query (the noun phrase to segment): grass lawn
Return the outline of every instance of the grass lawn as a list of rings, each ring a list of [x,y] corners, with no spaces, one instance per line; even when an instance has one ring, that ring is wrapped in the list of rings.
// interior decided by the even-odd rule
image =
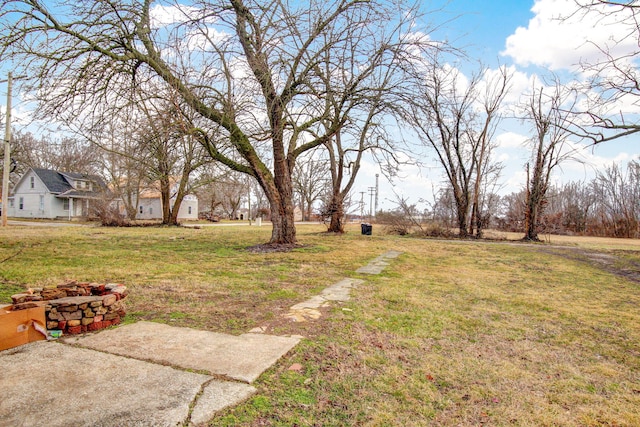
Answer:
[[[269,227],[137,228],[77,228],[11,227],[0,230],[0,302],[9,302],[9,295],[30,286],[55,285],[67,279],[125,283],[129,288],[127,321],[146,320],[236,334],[264,325],[271,334],[299,334],[308,337],[254,384],[260,391],[245,403],[219,414],[210,425],[285,426],[429,426],[640,426],[640,282],[640,241],[549,237],[551,242],[565,247],[499,242],[425,240],[382,235],[374,224],[374,236],[361,236],[356,225],[344,236],[326,236],[320,226],[305,225],[298,228],[299,240],[304,246],[287,253],[251,253],[246,248],[268,240]],[[353,291],[351,302],[330,307],[320,320],[293,324],[281,317],[289,308],[345,277],[364,278],[365,283]],[[378,276],[359,275],[354,271],[390,248],[405,252]],[[294,362],[303,365],[303,370],[287,370]]]

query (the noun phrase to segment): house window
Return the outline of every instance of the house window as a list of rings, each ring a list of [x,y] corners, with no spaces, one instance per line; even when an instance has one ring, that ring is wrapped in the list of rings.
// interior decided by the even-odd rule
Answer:
[[[192,213],[192,206],[189,206],[188,209],[188,214],[191,215]]]
[[[21,197],[19,199],[19,210],[24,210],[24,199],[25,198]]]
[[[63,210],[68,211],[70,206],[69,199],[63,199]]]
[[[39,206],[40,211],[44,211],[44,195],[40,195],[39,198]]]
[[[149,209],[149,214],[152,215],[153,213],[153,209],[151,206]]]
[[[9,199],[9,204],[10,208],[14,208],[15,204],[15,200],[13,199]]]
[[[35,188],[35,177],[31,176],[30,179],[30,188],[33,189]]]
[[[143,207],[141,204],[139,207],[139,213],[142,214],[143,214]]]

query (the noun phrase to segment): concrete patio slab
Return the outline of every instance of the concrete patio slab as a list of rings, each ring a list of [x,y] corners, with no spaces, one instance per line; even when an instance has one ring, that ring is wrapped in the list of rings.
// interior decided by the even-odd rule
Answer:
[[[191,425],[200,425],[210,420],[219,411],[229,406],[234,406],[252,396],[258,390],[250,385],[242,383],[213,380],[205,386],[193,409],[190,420]]]
[[[296,345],[300,339],[296,337],[284,337],[261,334],[245,334],[237,336],[172,326],[150,322],[139,322],[89,335],[64,338],[64,342],[105,352],[168,365],[205,372],[244,382],[250,383]]]
[[[2,371],[0,378],[0,426],[46,426],[51,427],[62,426],[177,426],[187,421],[190,406],[204,385],[213,380],[210,376],[178,370],[168,367],[80,348],[76,348],[54,342],[40,341],[0,352],[0,364]]]

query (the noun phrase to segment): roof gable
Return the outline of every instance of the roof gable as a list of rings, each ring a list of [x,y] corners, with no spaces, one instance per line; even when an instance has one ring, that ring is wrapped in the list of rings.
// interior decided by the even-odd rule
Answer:
[[[51,193],[54,193],[58,194],[73,189],[72,185],[65,179],[63,175],[58,172],[53,170],[37,168],[32,168],[34,172],[39,178]]]

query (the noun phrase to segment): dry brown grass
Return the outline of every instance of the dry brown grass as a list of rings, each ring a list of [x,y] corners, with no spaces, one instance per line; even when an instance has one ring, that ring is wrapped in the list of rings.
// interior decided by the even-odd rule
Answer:
[[[640,286],[632,273],[640,264],[638,241],[553,237],[551,241],[568,247],[508,242],[446,241],[380,236],[374,224],[374,236],[361,236],[357,224],[344,236],[327,236],[318,225],[298,228],[303,247],[287,253],[251,253],[245,249],[268,239],[267,228],[226,227],[191,230],[170,228],[41,230],[11,228],[0,231],[0,271],[3,287],[54,283],[65,278],[123,281],[130,287],[129,310],[131,319],[147,319],[237,334],[256,326],[266,326],[272,334],[302,334],[309,337],[256,382],[259,393],[244,404],[220,414],[210,425],[287,426],[355,425],[370,426],[421,425],[458,426],[640,426]],[[283,311],[346,276],[366,279],[349,303],[328,309],[319,321],[295,325],[280,318]],[[389,248],[405,252],[379,276],[360,276],[354,271]],[[296,361],[305,367],[300,373],[286,369]]]

